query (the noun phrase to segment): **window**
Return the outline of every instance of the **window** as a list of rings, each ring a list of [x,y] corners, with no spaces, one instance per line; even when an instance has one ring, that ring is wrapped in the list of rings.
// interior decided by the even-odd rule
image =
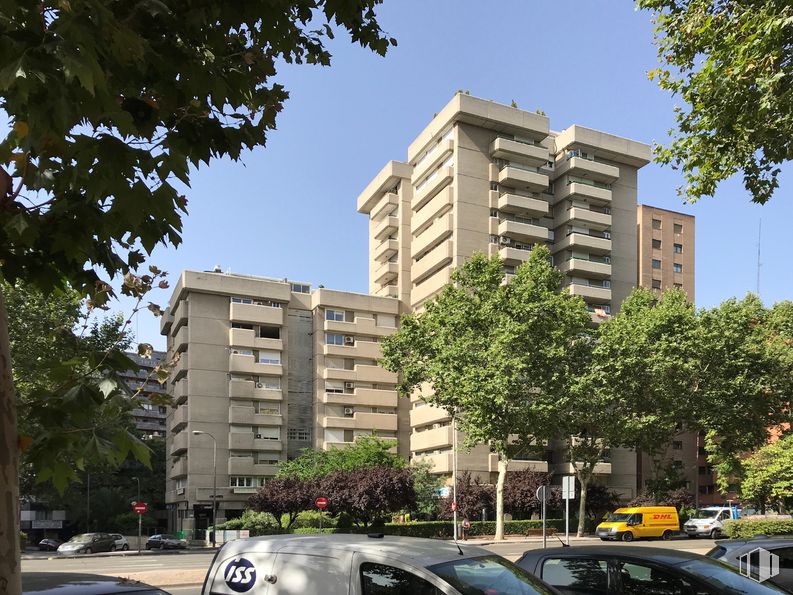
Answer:
[[[491,181],[490,184],[490,190],[493,191],[498,191],[499,187],[497,182]]]
[[[232,322],[231,326],[236,329],[240,329],[253,330],[253,325],[249,324],[240,323],[236,322]],[[233,297],[232,300],[233,302]]]
[[[264,485],[264,478],[260,477],[250,476],[229,476],[229,487],[260,487]]]
[[[674,469],[681,470],[683,469],[683,461],[681,460],[673,460],[671,463],[671,467]]]
[[[354,434],[353,430],[349,429],[344,429],[343,441],[346,442],[350,443],[354,441]]]
[[[682,442],[683,441],[673,441],[672,444],[672,449],[675,450],[682,450],[683,445]]]
[[[263,377],[259,379],[258,385],[259,384],[263,385],[260,387],[264,389],[275,390],[280,390],[281,386],[281,381],[280,377]]]
[[[311,438],[311,434],[309,429],[303,428],[289,428],[287,436],[289,440],[304,441],[309,441]]]
[[[325,385],[325,392],[333,394],[344,394],[344,381],[326,380]]]
[[[336,310],[326,309],[325,312],[325,319],[333,321],[344,321],[344,312]]]
[[[510,564],[498,556],[479,556],[474,558],[463,558],[431,566],[427,569],[439,576],[459,592],[464,594],[507,593],[517,595],[529,595],[549,592],[532,574]],[[497,577],[497,588],[494,588],[494,577]],[[413,591],[403,591],[408,594]]]
[[[427,581],[416,575],[405,570],[381,564],[364,562],[360,566],[360,577],[363,595],[392,595],[406,593],[418,595],[442,595],[442,592]]]
[[[662,224],[661,220],[656,219],[652,219],[652,228],[658,230],[662,229]]]
[[[256,439],[275,441],[280,440],[280,427],[254,427],[254,434]]]
[[[652,259],[652,268],[655,269],[660,269],[661,267],[661,260],[659,259]]]
[[[258,363],[265,364],[270,364],[281,365],[281,353],[278,351],[268,351],[260,350],[258,358]]]
[[[260,326],[258,336],[261,338],[280,339],[280,327],[274,326]]]
[[[682,289],[682,284],[680,283],[674,283],[674,287],[680,289]]]
[[[555,587],[569,587],[575,590],[604,593],[608,592],[608,565],[606,560],[584,559],[548,559],[542,564],[541,579]]]
[[[673,271],[676,273],[681,273],[683,272],[683,268],[682,264],[678,263],[674,263],[673,266]]]
[[[248,304],[252,304],[254,303],[252,298],[240,297],[232,296],[231,298],[231,302],[234,303]]]
[[[182,489],[186,487],[187,481],[185,477],[181,477],[176,479],[175,484],[175,488],[178,489]]]
[[[661,240],[657,239],[653,239],[652,242],[652,248],[654,249],[658,249],[660,250],[662,246]]]
[[[325,340],[326,344],[331,345],[335,345],[344,346],[344,335],[338,334],[326,333]]]
[[[307,294],[310,293],[310,284],[294,283],[290,283],[291,291],[297,293],[303,293]]]
[[[498,218],[499,214],[499,211],[496,209],[491,209],[490,212],[490,217],[497,218]]]
[[[494,244],[498,244],[499,242],[499,236],[497,235],[492,235],[492,233],[489,237],[489,243]]]
[[[657,279],[652,279],[652,288],[655,289],[661,289],[661,280]]]
[[[376,314],[376,325],[380,327],[391,328],[396,328],[397,322],[396,315],[386,314]]]
[[[674,229],[673,230],[675,234],[680,234],[683,232],[683,228],[682,224],[675,223],[673,226]]]
[[[651,593],[661,595],[695,592],[691,584],[682,578],[674,575],[666,570],[642,564],[625,562],[617,562],[624,592],[629,593]]]
[[[256,401],[254,404],[254,409],[256,414],[273,415],[280,415],[280,403],[276,402],[260,401]]]
[[[683,250],[683,245],[678,243],[674,243],[673,246],[674,253],[681,254],[682,254]]]

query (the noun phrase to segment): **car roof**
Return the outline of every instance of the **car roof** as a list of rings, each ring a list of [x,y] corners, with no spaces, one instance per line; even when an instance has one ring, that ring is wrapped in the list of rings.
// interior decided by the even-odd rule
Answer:
[[[784,547],[793,547],[793,538],[785,536],[774,537],[772,536],[759,536],[748,539],[726,540],[719,540],[715,542],[715,547],[721,547],[730,552],[741,550],[750,550],[759,547],[771,547],[775,548]]]
[[[52,572],[42,572],[38,573],[22,573],[22,592],[26,595],[102,595],[120,593],[131,593],[157,590],[157,588],[141,582],[125,579],[93,574]]]
[[[648,560],[668,565],[676,565],[694,559],[702,559],[701,555],[686,551],[654,547],[613,545],[607,547],[594,545],[590,546],[558,547],[541,550],[528,550],[521,557],[530,560],[537,561],[542,558],[560,556],[615,556]]]
[[[395,536],[370,537],[366,535],[337,534],[327,535],[312,534],[314,535],[288,535],[266,536],[235,540],[227,543],[222,550],[223,557],[241,555],[247,552],[267,552],[284,551],[299,552],[319,550],[345,552],[359,552],[385,556],[418,566],[426,566],[463,558],[495,555],[493,553],[480,547],[460,543],[460,549],[452,542],[431,539]]]

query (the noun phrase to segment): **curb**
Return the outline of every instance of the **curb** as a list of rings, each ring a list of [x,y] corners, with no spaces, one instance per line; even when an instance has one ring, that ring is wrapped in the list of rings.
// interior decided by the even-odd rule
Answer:
[[[166,550],[143,550],[139,553],[137,550],[133,550],[110,552],[105,552],[86,554],[59,555],[54,552],[46,552],[50,555],[40,555],[22,554],[21,560],[42,560],[65,559],[88,559],[112,557],[126,557],[130,556],[139,557],[139,556],[182,555],[190,553],[214,553],[217,549],[209,548],[186,548],[188,549]]]

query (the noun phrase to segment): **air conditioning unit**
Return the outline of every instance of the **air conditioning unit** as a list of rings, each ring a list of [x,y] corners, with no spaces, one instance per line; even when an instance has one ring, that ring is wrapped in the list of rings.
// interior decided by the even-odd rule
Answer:
[[[255,438],[258,439],[262,439],[262,434],[257,434],[259,433],[255,434]]]
[[[512,243],[512,239],[508,237],[502,236],[500,238],[500,243],[503,245],[511,245]]]
[[[256,382],[255,386],[260,389],[264,387],[263,383],[259,382]]]
[[[345,409],[344,407],[344,415],[346,416],[350,416],[354,414],[354,409],[350,407],[346,407]]]
[[[344,339],[344,345],[348,345],[351,346],[355,344],[355,340],[354,337],[350,336],[345,336]]]
[[[355,388],[355,383],[353,382],[346,382],[344,383],[344,387],[345,389],[349,389],[351,390]]]

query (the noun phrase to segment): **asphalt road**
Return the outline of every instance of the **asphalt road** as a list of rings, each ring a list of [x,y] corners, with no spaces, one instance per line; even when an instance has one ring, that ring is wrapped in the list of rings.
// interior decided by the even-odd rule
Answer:
[[[115,576],[142,573],[142,576],[172,576],[177,572],[184,572],[186,576],[201,577],[211,562],[213,550],[199,550],[174,553],[155,552],[139,556],[135,553],[116,554],[111,556],[87,555],[74,558],[60,558],[51,554],[37,556],[33,559],[22,560],[22,573],[64,572],[74,572]],[[671,548],[704,554],[713,547],[713,540],[681,538],[668,541],[634,541],[632,545],[651,547]],[[525,542],[511,541],[495,544],[488,544],[483,547],[506,558],[515,561],[524,551],[543,547],[541,539]],[[196,579],[193,585],[171,585],[167,583],[159,584],[155,581],[148,581],[175,595],[200,595],[200,584]],[[615,542],[603,542],[594,539],[572,540],[572,548],[579,544],[600,544],[607,549]],[[561,545],[556,538],[548,538],[548,548]],[[459,542],[464,546],[466,542]]]

